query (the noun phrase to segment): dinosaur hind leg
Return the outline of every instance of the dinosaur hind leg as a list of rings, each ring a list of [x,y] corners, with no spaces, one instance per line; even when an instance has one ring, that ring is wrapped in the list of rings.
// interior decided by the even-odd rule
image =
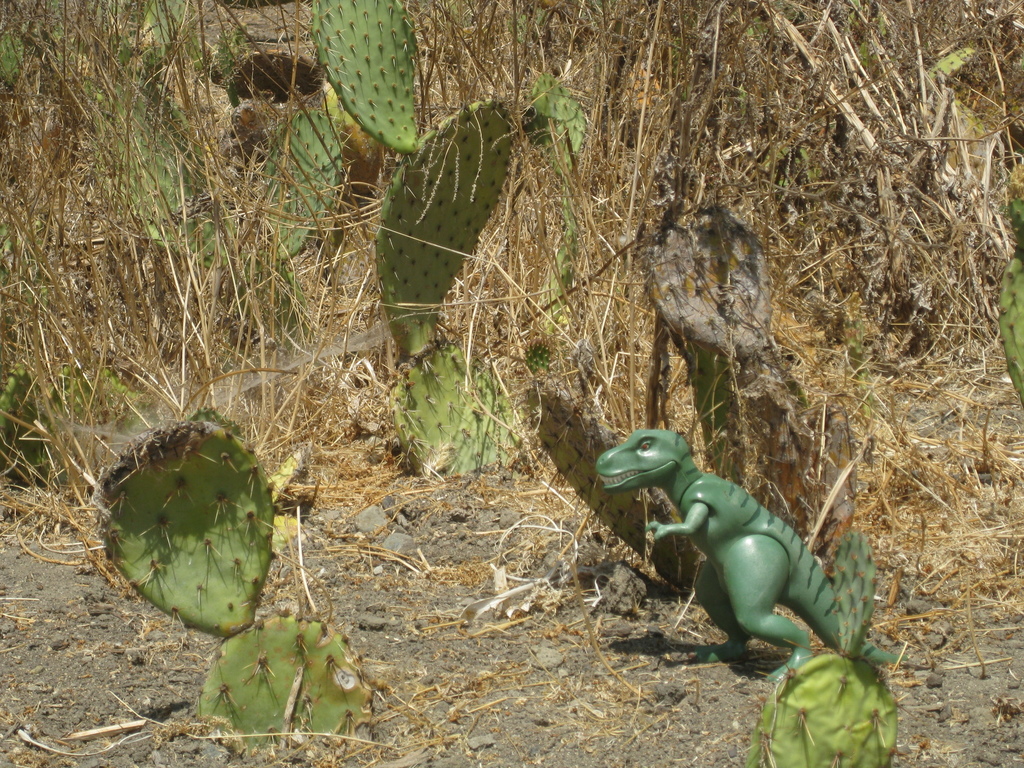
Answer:
[[[774,612],[775,607],[786,590],[790,577],[788,556],[780,543],[768,537],[755,535],[746,538],[731,547],[723,564],[722,576],[740,629],[749,635],[792,652],[785,665],[771,673],[770,680],[779,681],[788,671],[801,665],[811,657],[809,634],[788,618]]]
[[[705,562],[695,582],[695,597],[714,623],[728,635],[726,643],[697,647],[694,653],[697,661],[701,663],[727,662],[737,659],[744,653],[746,644],[750,637],[742,628],[736,618],[727,592],[721,583],[718,574],[710,564]]]

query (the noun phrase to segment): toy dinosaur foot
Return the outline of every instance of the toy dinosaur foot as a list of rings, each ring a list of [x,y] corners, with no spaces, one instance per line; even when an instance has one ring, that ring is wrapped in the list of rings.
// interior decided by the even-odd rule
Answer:
[[[730,662],[740,658],[745,652],[746,642],[734,641],[731,640],[721,644],[704,646],[698,646],[693,653],[693,661],[700,663]]]
[[[774,683],[780,682],[799,667],[812,658],[812,654],[807,650],[803,649],[799,649],[790,656],[786,663],[775,670],[767,677],[768,681]]]

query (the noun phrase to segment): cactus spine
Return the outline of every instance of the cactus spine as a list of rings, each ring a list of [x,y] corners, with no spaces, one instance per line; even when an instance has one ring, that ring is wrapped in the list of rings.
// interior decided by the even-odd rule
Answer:
[[[875,568],[865,536],[857,533],[847,533],[836,550],[836,609],[841,618],[840,643],[843,655],[827,654],[814,658],[781,682],[766,704],[754,733],[746,768],[819,768],[824,765],[839,768],[884,768],[890,765],[896,744],[898,718],[894,699],[871,666],[858,658],[862,650],[873,610]]]

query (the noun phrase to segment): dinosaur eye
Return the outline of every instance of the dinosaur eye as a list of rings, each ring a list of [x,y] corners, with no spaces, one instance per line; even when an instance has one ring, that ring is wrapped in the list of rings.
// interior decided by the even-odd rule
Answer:
[[[648,440],[643,442],[640,446],[641,450],[645,451],[649,450],[651,446],[651,442]]]

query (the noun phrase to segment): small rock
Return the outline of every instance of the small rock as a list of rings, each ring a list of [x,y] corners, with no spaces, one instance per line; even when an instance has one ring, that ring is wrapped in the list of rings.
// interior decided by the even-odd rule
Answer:
[[[471,750],[475,751],[484,748],[489,747],[494,745],[496,741],[494,736],[490,734],[480,734],[482,735],[473,736],[467,739],[467,744]]]
[[[382,543],[383,548],[399,554],[406,554],[415,551],[416,547],[415,539],[407,534],[396,532],[389,535]]]
[[[200,754],[204,765],[217,765],[226,763],[230,755],[228,749],[223,746],[207,740],[202,746],[200,750]]]
[[[935,606],[933,602],[925,600],[921,598],[912,598],[907,601],[905,606],[907,615],[920,615],[929,613]]]
[[[339,507],[333,507],[335,508],[322,509],[319,514],[322,519],[327,522],[332,522],[336,521],[344,515],[347,511],[346,509]]]
[[[534,662],[535,666],[550,670],[559,667],[564,661],[564,655],[552,646],[548,645],[542,645],[533,651]]]
[[[622,615],[634,614],[647,596],[647,589],[646,584],[632,568],[622,562],[612,564],[607,579],[599,578],[599,583],[603,582],[601,593],[602,598],[598,606],[607,611]]]
[[[977,706],[972,708],[969,713],[969,721],[975,724],[984,725],[993,724],[994,716],[990,707],[984,706]]]
[[[387,518],[379,505],[373,505],[361,511],[354,519],[354,524],[357,531],[366,534],[371,534],[387,524]]]
[[[654,684],[653,689],[653,693],[658,699],[660,703],[672,705],[679,704],[687,696],[687,689],[685,684],[674,681],[661,681]]]
[[[601,636],[606,637],[627,638],[633,633],[633,625],[624,621],[614,621],[601,626]]]
[[[387,620],[383,617],[372,614],[361,614],[356,619],[357,625],[362,629],[373,631],[379,631],[384,629],[387,625]]]
[[[926,688],[941,688],[943,684],[943,675],[933,671],[927,677],[925,681]]]

